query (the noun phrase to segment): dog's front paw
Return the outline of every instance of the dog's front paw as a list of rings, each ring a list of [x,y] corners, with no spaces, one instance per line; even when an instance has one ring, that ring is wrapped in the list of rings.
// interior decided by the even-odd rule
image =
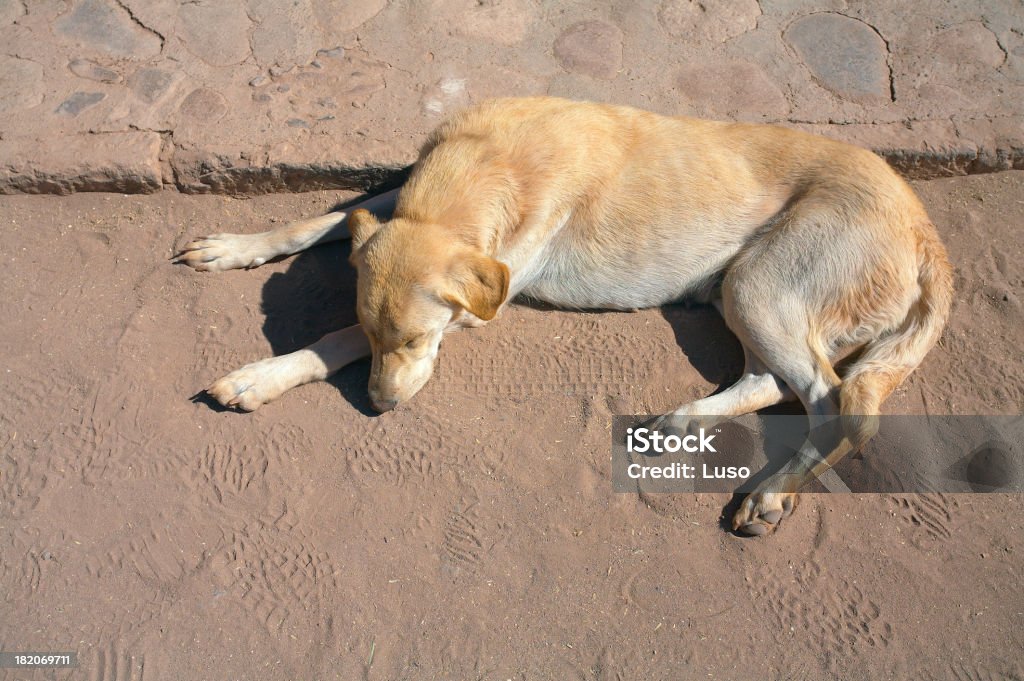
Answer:
[[[246,411],[254,411],[263,405],[277,398],[291,386],[282,379],[280,368],[281,363],[280,358],[271,358],[252,363],[230,373],[207,388],[206,392],[224,407],[233,407]]]
[[[782,519],[790,515],[796,507],[799,497],[795,492],[781,492],[755,491],[746,497],[734,515],[732,522],[733,530],[750,535],[759,536],[769,534],[777,529]]]
[[[279,254],[270,242],[267,234],[215,234],[194,239],[185,244],[181,251],[173,258],[173,262],[186,264],[198,271],[222,271],[232,269],[258,267]]]

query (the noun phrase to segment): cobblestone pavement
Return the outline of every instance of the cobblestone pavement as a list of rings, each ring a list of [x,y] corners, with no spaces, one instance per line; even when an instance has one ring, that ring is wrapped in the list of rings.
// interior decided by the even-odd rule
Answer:
[[[664,113],[789,124],[873,147],[910,176],[925,177],[1024,167],[1024,8],[1018,0],[900,2],[896,0],[667,0],[663,1],[407,0],[0,0],[0,192],[154,191],[168,184],[186,192],[249,192],[368,186],[393,179],[395,171],[411,163],[422,137],[450,110],[493,96],[547,94],[629,104]]]

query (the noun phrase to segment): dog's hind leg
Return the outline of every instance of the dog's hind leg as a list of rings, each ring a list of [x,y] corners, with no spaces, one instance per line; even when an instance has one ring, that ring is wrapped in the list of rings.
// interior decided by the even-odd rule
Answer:
[[[822,218],[819,212],[811,222],[799,217],[765,243],[753,246],[758,251],[738,260],[723,282],[723,309],[727,325],[756,356],[798,396],[807,412],[811,433],[795,455],[745,499],[733,517],[733,528],[752,534],[767,534],[795,507],[797,492],[807,483],[826,474],[848,453],[863,446],[877,431],[881,403],[920,362],[939,337],[949,311],[952,288],[950,266],[930,224],[920,221],[888,235],[892,243],[884,251],[871,239],[872,213],[846,220]],[[840,381],[832,366],[832,355],[853,343],[864,349]]]
[[[276,230],[253,234],[215,234],[190,240],[172,260],[177,263],[184,263],[199,271],[220,271],[232,269],[257,267],[274,258],[294,254],[316,245],[349,238],[347,219],[353,210],[362,208],[388,219],[393,212],[399,189],[396,189],[371,198],[343,210],[334,211],[326,215],[290,223]]]
[[[205,391],[225,407],[236,407],[245,411],[252,411],[273,400],[291,388],[313,381],[323,380],[347,364],[370,355],[371,351],[369,343],[359,324],[328,334],[306,348],[288,354],[257,361],[232,372],[214,383]]]
[[[767,534],[777,527],[781,519],[789,515],[797,505],[797,493],[812,477],[822,475],[850,451],[838,427],[840,380],[835,373],[827,357],[808,346],[804,327],[797,325],[791,331],[772,339],[760,332],[755,352],[764,357],[773,374],[782,379],[803,404],[807,412],[812,435],[782,468],[758,486],[756,490],[745,498],[733,519],[733,529],[756,535]]]
[[[764,363],[744,346],[745,362],[744,373],[737,382],[722,392],[681,406],[672,412],[652,421],[650,427],[655,430],[675,430],[694,434],[701,428],[708,429],[729,418],[753,412],[777,404],[795,399],[795,395],[781,379],[770,371]]]

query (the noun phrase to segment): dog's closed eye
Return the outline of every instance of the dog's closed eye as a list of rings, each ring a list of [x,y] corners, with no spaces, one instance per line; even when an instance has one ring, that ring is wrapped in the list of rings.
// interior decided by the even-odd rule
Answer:
[[[426,334],[420,334],[407,339],[401,346],[406,349],[415,350],[422,348],[426,339]]]

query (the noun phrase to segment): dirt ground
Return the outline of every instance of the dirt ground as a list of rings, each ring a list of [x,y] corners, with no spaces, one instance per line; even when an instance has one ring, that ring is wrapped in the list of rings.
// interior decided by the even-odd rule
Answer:
[[[221,411],[195,395],[217,377],[254,359],[295,349],[354,320],[354,273],[346,261],[348,246],[327,246],[254,270],[202,275],[167,260],[187,236],[222,231],[260,231],[268,224],[318,214],[346,196],[338,192],[253,198],[92,195],[0,197],[0,357],[0,650],[78,651],[77,670],[0,673],[2,678],[146,679],[531,679],[945,679],[998,681],[1024,678],[1024,498],[1018,495],[810,495],[774,537],[742,538],[723,531],[719,520],[729,495],[630,495],[610,489],[610,414],[661,412],[731,382],[742,368],[739,347],[712,309],[675,307],[638,313],[570,313],[513,306],[487,328],[453,334],[445,341],[436,375],[415,399],[380,417],[368,409],[366,362],[351,366],[329,383],[303,386],[252,415]],[[956,304],[948,330],[917,373],[886,404],[887,413],[1020,414],[1024,403],[1024,171],[916,183],[957,264]]]

